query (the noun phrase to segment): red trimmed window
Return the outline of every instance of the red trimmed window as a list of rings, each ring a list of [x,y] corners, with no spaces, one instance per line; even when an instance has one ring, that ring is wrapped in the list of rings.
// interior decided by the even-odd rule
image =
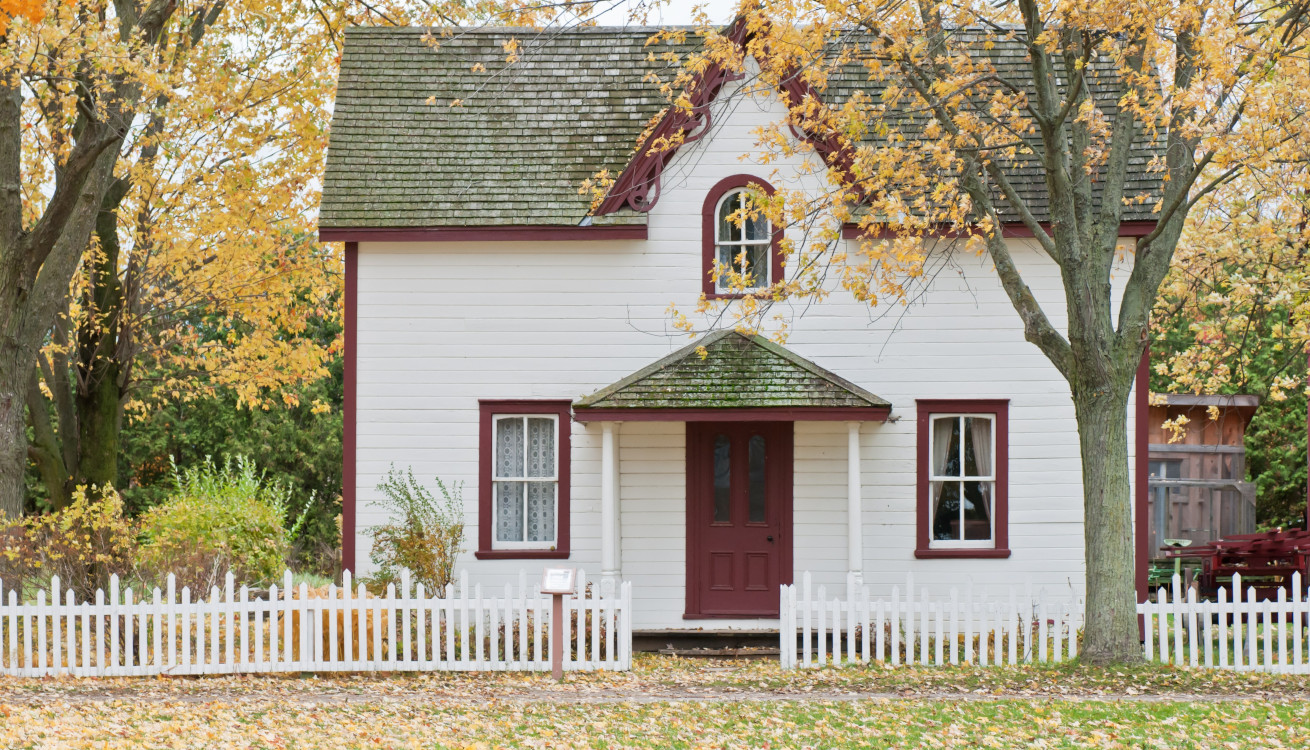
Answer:
[[[561,559],[569,557],[570,505],[570,401],[482,400],[480,405],[479,474],[479,545],[475,556],[480,559]]]
[[[755,185],[768,195],[774,194],[774,188],[765,181],[750,175],[734,175],[718,182],[708,193],[703,206],[702,224],[703,228],[702,289],[707,298],[740,297],[743,290],[734,291],[727,274],[715,279],[716,262],[720,268],[729,268],[749,279],[748,289],[764,289],[783,278],[782,255],[780,251],[782,231],[773,227],[767,217],[760,214],[752,218],[748,216],[740,223],[729,218],[743,208],[750,188]]]
[[[918,400],[917,405],[917,533],[916,558],[1008,557],[1008,400]]]

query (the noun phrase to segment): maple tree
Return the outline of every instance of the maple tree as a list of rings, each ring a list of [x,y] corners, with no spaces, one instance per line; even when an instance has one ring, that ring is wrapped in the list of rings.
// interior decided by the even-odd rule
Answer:
[[[706,43],[668,88],[675,97],[713,64],[745,74],[748,57],[758,62],[739,92],[783,91],[799,80],[821,96],[787,96],[788,117],[760,130],[757,159],[766,162],[814,150],[814,141],[832,146],[825,189],[754,195],[750,209],[794,230],[786,243],[788,278],[734,306],[737,325],[760,328],[772,301],[827,298],[837,285],[871,305],[901,302],[928,280],[924,266],[931,249],[970,248],[988,256],[1030,340],[1068,381],[1078,427],[1082,472],[1087,586],[1085,659],[1098,663],[1140,661],[1134,586],[1133,516],[1128,455],[1127,404],[1149,336],[1149,318],[1188,218],[1206,196],[1259,167],[1305,163],[1295,113],[1303,111],[1310,89],[1306,60],[1307,6],[1300,2],[1135,2],[1130,7],[1103,0],[1071,2],[816,2],[812,0],[766,0],[743,6],[744,33],[734,38],[707,25],[699,30]],[[1061,271],[1068,325],[1058,325],[1034,295],[1000,230],[1005,221],[1017,221]],[[1157,194],[1144,193],[1128,185],[1135,142],[1161,144],[1148,169],[1161,180]],[[1008,170],[1020,161],[1041,173],[1050,221],[1042,222]],[[1125,207],[1149,205],[1155,228],[1125,243],[1119,236]],[[988,52],[996,39],[1022,47],[1022,65],[1001,70]],[[858,223],[862,237],[852,253],[837,252],[842,223]],[[1117,302],[1111,276],[1121,257],[1133,264]],[[857,92],[841,101],[819,101],[834,79]],[[701,301],[699,312],[723,316],[723,302]],[[848,80],[852,65],[861,73],[861,86]],[[676,147],[677,143],[650,143],[647,150]]]
[[[112,181],[120,146],[132,129],[142,101],[167,93],[166,76],[160,75],[160,57],[167,57],[169,35],[163,32],[178,17],[179,5],[169,0],[127,1],[113,4],[78,0],[45,3],[39,19],[13,15],[0,37],[0,513],[15,517],[23,509],[23,475],[27,458],[25,419],[26,394],[37,355],[69,294],[70,283],[91,236],[101,202]],[[41,148],[31,142],[29,134],[38,122],[52,133]],[[204,6],[186,6],[180,16],[204,12]]]
[[[240,405],[267,408],[269,398],[295,403],[294,385],[324,375],[324,361],[334,347],[304,334],[309,320],[336,314],[330,300],[340,283],[340,258],[313,239],[314,180],[320,175],[332,93],[331,60],[336,52],[330,27],[321,12],[303,3],[270,0],[230,4],[169,28],[174,59],[169,88],[142,106],[141,123],[121,145],[118,166],[100,205],[91,242],[72,281],[72,292],[33,368],[26,396],[33,439],[29,449],[55,509],[66,505],[75,486],[116,484],[123,417],[144,417],[158,402],[209,396],[222,387],[236,391]],[[35,127],[31,141],[45,147],[55,131]]]
[[[77,484],[104,485],[115,482],[124,414],[144,415],[155,404],[233,389],[244,407],[295,403],[298,383],[323,375],[325,358],[339,346],[302,335],[307,319],[335,316],[328,297],[340,287],[340,247],[315,242],[313,220],[342,29],[353,23],[494,23],[534,25],[587,13],[587,7],[513,0],[473,3],[241,0],[138,5],[92,0],[24,2],[0,42],[0,69],[11,84],[0,124],[8,150],[0,150],[0,165],[21,189],[7,193],[8,235],[0,238],[0,260],[9,297],[0,294],[0,330],[10,348],[0,350],[0,511],[16,515],[23,508],[22,469],[30,454],[55,507],[66,504]],[[23,428],[24,413],[33,432],[30,446]]]
[[[1247,457],[1252,479],[1257,485],[1257,519],[1268,526],[1302,525],[1306,518],[1306,429],[1307,359],[1310,355],[1310,227],[1306,219],[1310,208],[1303,164],[1275,163],[1252,170],[1204,199],[1183,234],[1153,316],[1152,370],[1156,389],[1200,393],[1252,393],[1263,400],[1247,430]]]

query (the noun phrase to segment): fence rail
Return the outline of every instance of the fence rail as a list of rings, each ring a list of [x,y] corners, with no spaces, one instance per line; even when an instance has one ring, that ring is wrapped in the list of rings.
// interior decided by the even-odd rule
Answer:
[[[23,676],[70,675],[74,676],[183,675],[288,672],[375,671],[546,671],[550,669],[551,597],[528,585],[523,573],[517,586],[484,593],[482,586],[447,586],[442,596],[431,596],[406,576],[383,597],[370,597],[361,583],[353,590],[348,572],[341,587],[294,587],[288,572],[282,585],[258,590],[236,587],[230,574],[223,588],[213,587],[207,600],[193,599],[187,587],[177,592],[171,575],[165,591],[155,588],[149,598],[137,599],[114,578],[108,592],[97,590],[94,602],[77,602],[71,590],[61,591],[59,579],[52,580],[50,599],[40,590],[34,602],[20,603],[19,592],[0,589],[0,674]],[[623,670],[631,668],[631,584],[623,581],[614,592],[580,578],[582,595],[564,597],[563,665],[566,670]]]
[[[1292,575],[1290,600],[1286,589],[1279,588],[1276,600],[1257,600],[1255,587],[1247,587],[1244,596],[1241,575],[1233,575],[1230,588],[1220,587],[1216,601],[1198,601],[1196,588],[1183,588],[1180,575],[1173,576],[1172,593],[1161,587],[1155,600],[1138,604],[1137,613],[1143,617],[1144,649],[1147,660],[1183,666],[1198,666],[1240,670],[1286,673],[1310,673],[1310,658],[1307,627],[1310,623],[1310,604],[1299,572]]]
[[[1072,598],[1057,600],[1040,591],[1009,586],[1008,597],[991,598],[969,586],[962,593],[953,587],[946,598],[931,598],[926,588],[916,588],[910,575],[903,590],[895,585],[889,599],[873,598],[868,586],[858,585],[848,576],[845,598],[828,596],[825,586],[814,587],[808,571],[800,584],[781,586],[780,617],[780,647],[782,667],[790,668],[877,662],[938,665],[967,663],[979,665],[1058,662],[1077,655],[1082,605]]]

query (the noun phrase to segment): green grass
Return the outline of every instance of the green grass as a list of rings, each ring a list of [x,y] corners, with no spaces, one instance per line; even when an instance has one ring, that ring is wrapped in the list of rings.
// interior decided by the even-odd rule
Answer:
[[[838,747],[1150,747],[1173,748],[1303,746],[1310,741],[1310,705],[1286,702],[1173,703],[1018,700],[992,701],[881,701],[609,704],[600,705],[517,703],[447,705],[439,702],[314,706],[209,703],[165,706],[116,702],[60,707],[56,723],[48,709],[29,707],[10,710],[2,730],[8,748],[109,740],[115,746],[176,747],[188,746],[297,747],[565,747],[569,748]]]

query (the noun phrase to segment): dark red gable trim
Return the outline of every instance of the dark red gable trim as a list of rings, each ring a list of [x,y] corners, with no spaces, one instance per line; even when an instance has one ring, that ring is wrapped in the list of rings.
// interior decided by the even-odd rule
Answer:
[[[755,185],[771,196],[776,191],[769,183],[751,175],[739,174],[725,178],[713,186],[707,194],[702,208],[702,290],[707,299],[739,298],[746,295],[716,293],[713,271],[716,260],[717,228],[717,217],[715,213],[719,200],[726,194],[735,189]],[[783,260],[781,250],[782,228],[774,228],[770,250],[770,263],[771,285],[783,279]]]
[[[1008,544],[1008,399],[974,399],[966,400],[918,399],[917,404],[916,456],[916,558],[925,559],[970,558],[1006,558],[1010,556]],[[931,511],[929,435],[931,429],[930,417],[933,413],[993,413],[996,421],[994,522],[994,547],[978,549],[935,549],[931,547]]]
[[[626,208],[642,212],[648,211],[658,202],[662,172],[677,152],[677,148],[660,149],[647,144],[678,143],[679,147],[701,139],[711,128],[711,104],[726,84],[742,78],[742,73],[731,71],[716,63],[694,78],[686,93],[691,105],[688,109],[674,105],[667,107],[655,127],[641,143],[599,206],[592,212],[596,215],[607,215]],[[747,32],[744,16],[739,16],[724,34],[732,41],[744,48]]]
[[[643,240],[647,238],[647,227],[643,225],[597,226],[553,225],[513,225],[507,226],[472,227],[360,228],[356,227],[320,228],[319,239],[324,242],[337,241],[359,242],[364,241],[390,242],[423,241],[445,242],[464,241],[576,241],[630,239]]]
[[[870,239],[893,239],[901,235],[896,231],[882,225],[865,235],[858,224],[847,224],[842,226],[842,238],[847,239],[859,239],[866,236]],[[1156,221],[1125,221],[1120,224],[1119,237],[1143,238],[1156,228]],[[1029,238],[1034,237],[1033,231],[1021,222],[1008,222],[1002,225],[1002,236],[1012,238]],[[958,230],[928,231],[927,236],[938,238],[948,238],[959,237],[964,234]],[[1052,226],[1048,221],[1040,224],[1045,231],[1050,232]]]
[[[357,573],[355,556],[357,459],[356,440],[357,410],[358,281],[358,243],[346,242],[344,250],[344,291],[343,414],[342,534],[341,569]]]
[[[1139,603],[1147,601],[1149,591],[1149,560],[1151,553],[1149,546],[1149,362],[1150,355],[1149,346],[1143,354],[1136,373],[1135,392],[1135,482],[1135,586]],[[1139,629],[1143,619],[1139,616]]]
[[[654,129],[641,144],[594,214],[604,215],[626,208],[642,212],[648,211],[658,202],[662,172],[680,148],[703,137],[712,126],[710,106],[726,84],[742,78],[743,74],[714,64],[693,80],[686,92],[690,108],[669,106]],[[829,167],[849,176],[854,159],[853,151],[839,133],[812,131],[806,127],[797,128],[793,123],[792,130],[797,137],[811,145]],[[795,70],[784,75],[777,88],[792,110],[809,98],[820,101],[819,92]],[[739,16],[724,34],[743,51],[753,35],[747,29],[744,16]],[[677,147],[662,149],[645,147],[652,143],[676,143]]]
[[[572,402],[565,400],[479,400],[478,548],[474,555],[478,559],[567,559],[570,553],[571,423],[569,417]],[[548,414],[557,416],[559,431],[556,444],[558,466],[557,541],[555,549],[530,550],[526,549],[493,549],[494,511],[493,507],[492,464],[494,456],[494,435],[493,416],[498,414]]]
[[[890,414],[890,407],[760,407],[756,408],[690,408],[686,409],[634,408],[575,408],[574,419],[582,423],[603,421],[660,422],[705,422],[710,421],[733,422],[794,421],[886,421]]]

